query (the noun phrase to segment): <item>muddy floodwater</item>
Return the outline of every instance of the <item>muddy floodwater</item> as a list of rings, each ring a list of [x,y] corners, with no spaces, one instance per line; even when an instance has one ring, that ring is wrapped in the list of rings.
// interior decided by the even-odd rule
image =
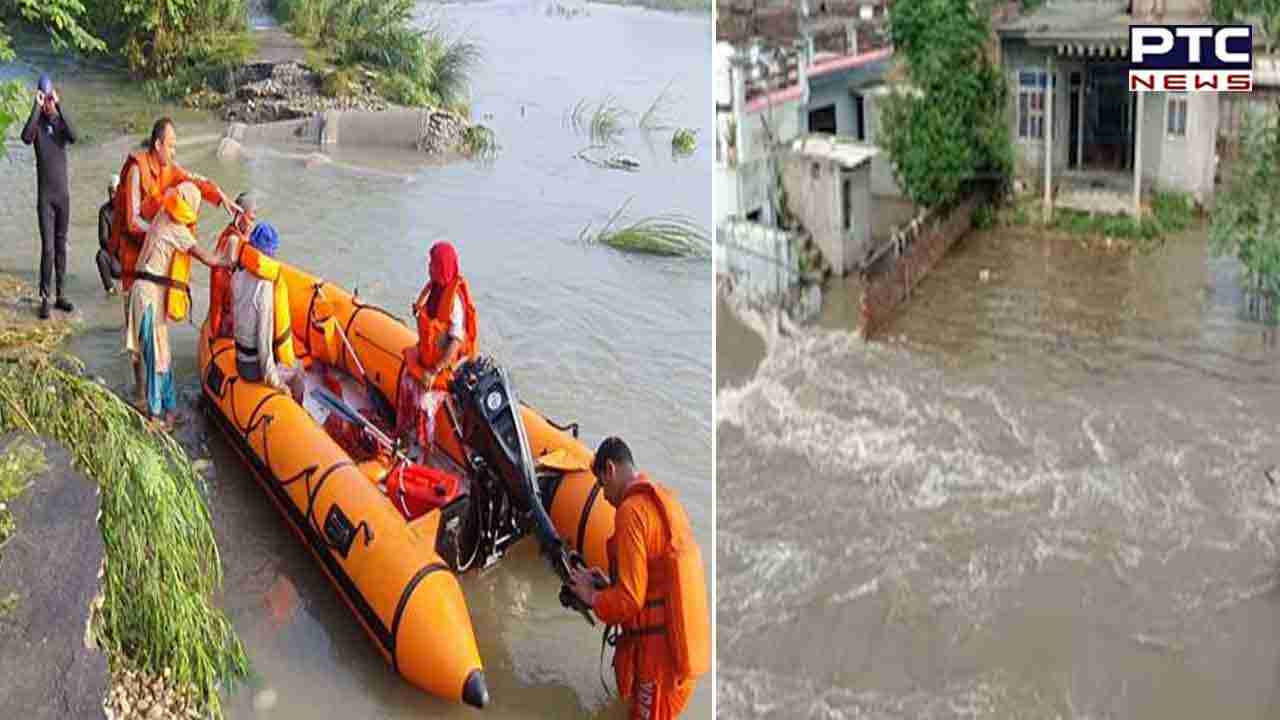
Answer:
[[[1263,473],[1280,462],[1280,358],[1273,331],[1242,317],[1237,263],[1210,257],[1203,228],[1178,237],[1150,256],[1086,251],[1077,241],[1008,230],[970,234],[940,263],[877,342],[864,344],[836,324],[844,299],[836,288],[817,327],[777,331],[777,323],[722,299],[718,319],[717,423],[719,715],[728,718],[1274,718],[1280,716],[1280,496]]]
[[[503,150],[492,163],[425,164],[412,153],[363,153],[342,147],[338,160],[375,169],[365,174],[261,151],[248,160],[219,161],[214,141],[180,146],[179,162],[218,181],[229,194],[251,186],[259,192],[260,216],[280,228],[282,256],[405,318],[426,276],[426,249],[438,237],[454,241],[479,306],[481,347],[510,369],[520,396],[558,422],[578,421],[591,448],[608,433],[627,437],[641,464],[680,493],[709,564],[711,557],[711,279],[707,262],[636,257],[578,242],[578,232],[589,222],[598,225],[630,197],[634,215],[679,212],[710,226],[708,121],[710,17],[591,5],[587,16],[549,17],[544,4],[512,1],[432,6],[421,10],[480,43],[485,55],[473,78],[473,117],[494,128]],[[195,455],[209,454],[214,464],[211,507],[226,577],[222,599],[249,653],[256,675],[229,698],[231,718],[368,718],[479,717],[474,710],[433,700],[394,675],[321,572],[214,426],[197,411],[196,327],[173,331],[176,370],[190,418],[182,438]],[[485,574],[463,579],[492,700],[487,717],[589,717],[619,713],[600,684],[600,633],[557,603],[559,585],[529,540]],[[121,350],[119,298],[106,299],[95,273],[96,209],[134,136],[118,140],[110,125],[121,112],[146,116],[161,109],[89,68],[55,70],[67,110],[97,138],[71,154],[73,203],[68,289],[83,327],[72,348],[95,372],[123,391],[130,371]],[[673,124],[697,129],[701,144],[692,158],[672,159],[669,130],[647,135],[630,128],[618,149],[641,162],[637,173],[599,169],[571,157],[589,143],[564,125],[564,115],[577,101],[612,94],[637,115],[669,84],[675,100],[667,112]],[[35,282],[38,264],[32,153],[11,145],[11,159],[0,163],[0,269]],[[217,138],[223,125],[180,112],[180,139]],[[227,216],[206,205],[200,223],[202,241],[210,246]],[[710,717],[712,690],[709,677],[700,684],[687,715]],[[207,305],[207,270],[197,268],[194,317],[203,319]],[[5,72],[30,75],[32,68],[18,64]],[[254,706],[275,696],[269,712]]]

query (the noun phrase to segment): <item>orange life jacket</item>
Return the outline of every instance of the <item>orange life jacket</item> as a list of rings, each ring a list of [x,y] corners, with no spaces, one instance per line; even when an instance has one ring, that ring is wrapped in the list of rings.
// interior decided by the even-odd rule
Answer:
[[[465,338],[455,365],[466,359],[475,359],[477,352],[477,313],[465,278],[459,277],[445,289],[437,304],[434,315],[428,312],[427,299],[431,285],[424,289],[415,308],[418,330],[418,344],[405,350],[406,369],[417,381],[423,381],[426,368],[438,362],[447,346],[452,310],[456,297],[460,295],[464,305]],[[446,389],[452,377],[453,367],[443,369],[432,383],[435,389]]]
[[[223,327],[228,321],[233,322],[231,285],[232,271],[228,268],[216,268],[211,271],[209,316],[213,337],[228,337],[234,332],[231,326]],[[228,257],[233,240],[239,245],[247,244],[247,238],[231,223],[223,231],[217,241],[216,252],[219,256]]]
[[[647,559],[648,581],[642,612],[624,623],[615,662],[618,684],[624,696],[628,695],[637,671],[633,649],[649,637],[664,636],[670,653],[671,675],[680,680],[695,678],[709,672],[711,659],[711,633],[705,574],[701,554],[685,511],[668,489],[643,477],[630,486],[622,502],[626,503],[641,495],[648,497],[657,508],[667,530],[668,540],[664,553]],[[607,545],[612,574],[616,575],[616,540],[611,537]],[[654,617],[664,618],[655,623]]]
[[[113,216],[108,251],[120,261],[122,286],[126,293],[131,287],[134,279],[135,269],[146,236],[128,232],[128,217],[130,202],[127,198],[129,174],[134,167],[139,169],[140,200],[139,215],[148,222],[153,221],[163,207],[164,192],[184,177],[182,173],[174,172],[175,165],[158,166],[149,150],[141,150],[130,154],[126,159],[119,174],[121,182],[113,199]],[[193,223],[189,228],[194,235],[196,229]]]

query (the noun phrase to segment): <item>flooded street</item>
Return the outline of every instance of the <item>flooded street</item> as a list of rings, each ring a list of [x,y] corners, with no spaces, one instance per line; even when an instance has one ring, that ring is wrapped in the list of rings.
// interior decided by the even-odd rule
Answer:
[[[1280,710],[1280,494],[1263,473],[1280,462],[1280,355],[1273,330],[1242,318],[1237,263],[1209,257],[1203,228],[1174,239],[1152,255],[1105,254],[1068,239],[1005,229],[969,235],[939,264],[877,341],[866,345],[838,326],[843,297],[828,293],[819,327],[778,333],[767,319],[722,299],[718,319],[718,631],[720,715],[729,718],[1061,718],[1278,717]]]
[[[711,556],[711,279],[707,262],[631,256],[577,241],[588,221],[597,226],[630,197],[630,217],[675,211],[710,225],[710,133],[704,99],[709,96],[710,17],[591,5],[589,15],[568,19],[548,15],[543,4],[511,1],[423,7],[423,11],[481,44],[485,55],[472,80],[472,116],[495,129],[502,151],[493,163],[428,164],[408,151],[391,156],[341,148],[334,159],[375,169],[364,174],[262,152],[247,161],[218,161],[215,141],[179,146],[179,162],[218,181],[230,196],[251,186],[259,194],[259,216],[281,230],[281,256],[405,318],[426,277],[426,249],[439,237],[454,241],[478,306],[481,348],[510,369],[520,397],[559,422],[578,421],[591,449],[608,433],[628,439],[640,465],[680,493],[708,563]],[[223,604],[245,643],[256,674],[226,702],[230,718],[363,718],[478,717],[473,710],[433,699],[396,677],[215,426],[194,411],[182,436],[192,454],[213,456],[212,512],[226,577]],[[558,605],[559,584],[528,540],[487,573],[463,579],[492,700],[485,717],[587,717],[620,713],[599,684],[600,632]],[[120,346],[120,300],[104,296],[94,266],[96,210],[133,139],[111,141],[109,102],[147,116],[148,131],[154,107],[135,95],[114,101],[115,84],[86,71],[71,78],[55,72],[68,113],[100,141],[76,147],[71,156],[73,204],[67,291],[83,324],[71,350],[121,391],[131,373]],[[577,101],[613,94],[631,111],[640,114],[668,83],[678,100],[669,111],[673,124],[698,129],[699,149],[689,159],[671,159],[669,130],[647,136],[631,127],[619,149],[641,162],[635,174],[601,169],[571,157],[589,143],[565,125],[564,115]],[[10,161],[0,163],[2,233],[0,267],[35,284],[38,261],[32,153],[12,145]],[[191,406],[199,395],[195,346],[197,328],[188,325],[171,333],[180,392]],[[221,135],[223,125],[178,113],[180,140]],[[206,204],[201,214],[201,241],[210,247],[227,216]],[[688,717],[710,717],[712,688],[707,676],[689,705]],[[203,319],[207,306],[208,270],[195,270],[193,317]],[[270,714],[254,706],[264,688],[276,694]]]

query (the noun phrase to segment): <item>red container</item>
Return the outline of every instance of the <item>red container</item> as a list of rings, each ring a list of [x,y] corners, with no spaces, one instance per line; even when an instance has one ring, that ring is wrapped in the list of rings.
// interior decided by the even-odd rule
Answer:
[[[458,493],[460,481],[456,476],[444,471],[415,464],[407,465],[402,464],[389,473],[386,484],[388,495],[398,510],[409,520],[413,520],[433,509],[444,506],[454,499]]]

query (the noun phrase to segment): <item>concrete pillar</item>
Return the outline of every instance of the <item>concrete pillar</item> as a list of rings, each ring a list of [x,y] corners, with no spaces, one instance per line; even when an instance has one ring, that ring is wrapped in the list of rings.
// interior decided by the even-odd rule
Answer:
[[[846,39],[849,55],[854,55],[858,54],[857,26],[857,21],[850,21],[845,25]]]
[[[1132,124],[1134,131],[1134,173],[1133,196],[1133,210],[1135,219],[1141,216],[1141,182],[1142,162],[1141,158],[1143,119],[1143,112],[1145,92],[1138,92],[1136,100],[1136,112]]]
[[[324,111],[319,136],[321,146],[330,146],[339,144],[339,127],[341,114],[335,110]]]
[[[1050,221],[1052,214],[1052,185],[1053,115],[1054,75],[1053,56],[1049,55],[1048,61],[1045,97],[1044,126],[1044,145],[1045,149],[1044,164],[1044,188],[1043,219],[1046,224]]]

